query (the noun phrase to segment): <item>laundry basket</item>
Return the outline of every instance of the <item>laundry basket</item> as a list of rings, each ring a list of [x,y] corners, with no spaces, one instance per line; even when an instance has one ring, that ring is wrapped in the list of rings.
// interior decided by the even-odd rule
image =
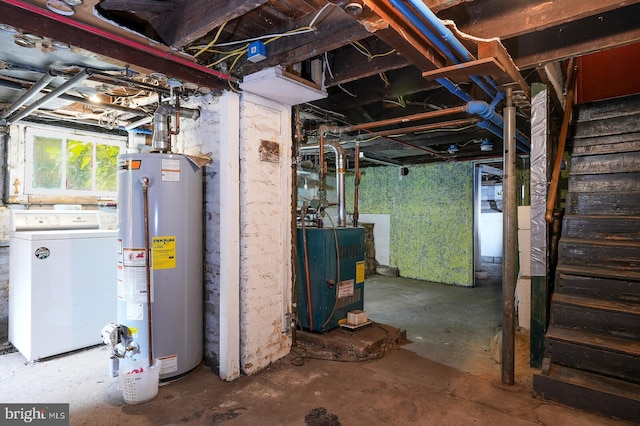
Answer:
[[[160,368],[161,362],[159,359],[155,359],[153,364],[150,368],[147,361],[141,361],[133,362],[119,369],[119,375],[122,386],[124,399],[127,404],[137,404],[146,402],[152,400],[158,393]]]

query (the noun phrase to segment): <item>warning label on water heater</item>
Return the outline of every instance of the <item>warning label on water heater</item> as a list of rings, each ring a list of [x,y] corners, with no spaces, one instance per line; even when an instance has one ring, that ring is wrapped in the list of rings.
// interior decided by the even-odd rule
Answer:
[[[152,261],[153,269],[169,269],[176,268],[176,236],[161,236],[152,238]]]
[[[172,159],[162,159],[161,173],[161,177],[162,181],[180,181],[180,161]]]

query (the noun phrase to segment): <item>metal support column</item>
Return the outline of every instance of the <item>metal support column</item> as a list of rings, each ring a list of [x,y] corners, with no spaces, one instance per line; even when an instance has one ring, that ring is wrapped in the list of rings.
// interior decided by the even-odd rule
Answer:
[[[504,160],[503,193],[503,247],[502,286],[503,308],[502,335],[502,383],[510,385],[514,384],[515,332],[515,317],[514,298],[516,278],[516,258],[517,254],[516,241],[516,174],[515,113],[515,109],[512,105],[512,89],[508,88],[506,94],[506,106],[504,110],[503,154]]]

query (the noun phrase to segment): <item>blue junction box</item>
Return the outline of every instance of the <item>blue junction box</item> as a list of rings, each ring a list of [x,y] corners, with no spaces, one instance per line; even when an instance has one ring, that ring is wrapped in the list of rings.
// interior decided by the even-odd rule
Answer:
[[[248,49],[248,60],[254,62],[258,62],[266,58],[266,48],[265,44],[259,41],[255,41],[250,43]]]

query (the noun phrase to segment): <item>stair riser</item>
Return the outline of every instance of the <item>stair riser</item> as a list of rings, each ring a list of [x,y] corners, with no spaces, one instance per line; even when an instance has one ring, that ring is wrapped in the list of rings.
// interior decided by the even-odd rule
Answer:
[[[615,312],[604,310],[588,308],[583,306],[569,305],[552,302],[551,307],[551,323],[557,327],[572,328],[592,333],[635,341],[640,341],[640,315],[636,315],[628,312]]]
[[[571,175],[601,174],[620,173],[628,173],[640,171],[640,152],[626,152],[621,153],[573,157],[571,164]]]
[[[629,218],[611,217],[585,217],[565,216],[563,227],[563,237],[572,238],[578,238],[590,240],[619,241],[640,241],[640,217]]]
[[[599,120],[609,118],[617,117],[623,114],[632,114],[640,112],[640,97],[635,94],[630,96],[620,97],[613,99],[604,100],[576,105],[574,112],[577,121],[582,121]]]
[[[574,135],[575,138],[602,136],[618,134],[632,133],[640,131],[640,114],[636,113],[636,114],[616,116],[602,119],[594,119],[587,121],[578,121],[575,126]]]
[[[600,137],[591,137],[573,140],[573,147],[572,156],[579,156],[606,154],[630,152],[640,151],[640,133],[633,133],[629,134],[615,135]]]
[[[624,173],[582,175],[571,175],[569,178],[569,192],[583,193],[586,192],[613,192],[624,193],[625,196],[631,193],[640,193],[640,172]],[[636,205],[635,209],[637,215],[638,206]]]
[[[640,357],[608,351],[601,349],[559,340],[549,339],[547,342],[547,352],[555,364],[563,365],[571,368],[578,369],[640,384]]]
[[[593,277],[589,277],[559,273],[557,277],[556,291],[559,293],[593,298],[597,299],[614,300],[618,301],[640,303],[640,282],[634,281],[617,280]]]
[[[537,374],[533,376],[533,384],[534,392],[543,398],[588,411],[593,412],[597,412],[609,416],[617,417],[625,420],[636,421],[640,418],[640,405],[638,401],[629,399],[618,395],[614,395],[560,381],[547,376]]]
[[[567,206],[566,213],[574,215],[578,214],[589,215],[612,215],[616,216],[635,215],[639,215],[640,205],[640,193],[568,193],[566,200]]]
[[[562,241],[561,239],[558,250],[559,254],[558,259],[558,264],[600,267],[610,269],[621,269],[633,271],[637,271],[640,266],[640,247],[616,245],[601,245]]]

